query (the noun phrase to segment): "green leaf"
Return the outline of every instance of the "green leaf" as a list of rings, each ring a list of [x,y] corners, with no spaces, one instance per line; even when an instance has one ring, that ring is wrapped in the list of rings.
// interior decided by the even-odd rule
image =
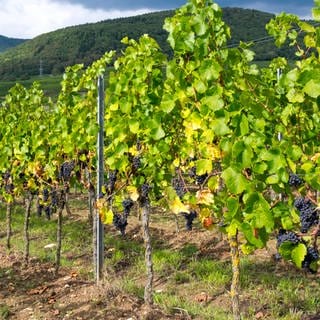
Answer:
[[[315,30],[314,26],[313,26],[310,24],[304,21],[300,21],[302,22],[299,22],[299,26],[303,31],[308,32],[315,32]]]
[[[239,207],[239,202],[237,198],[228,198],[227,200],[228,216],[233,217],[237,214],[240,206]]]
[[[212,170],[212,161],[207,159],[196,160],[196,171],[198,175],[202,175],[208,173],[210,173]]]
[[[300,146],[296,145],[289,145],[287,150],[288,154],[289,157],[294,161],[296,161],[300,159],[303,154],[302,150],[301,150]]]
[[[220,178],[217,176],[213,176],[209,178],[208,182],[208,186],[210,190],[214,192],[215,191],[219,188]]]
[[[249,130],[249,123],[247,117],[245,115],[241,115],[239,119],[238,126],[236,133],[239,136],[243,136],[248,134]]]
[[[264,242],[259,236],[257,237],[255,236],[254,231],[254,230],[250,224],[246,223],[242,223],[241,226],[241,230],[247,240],[248,241],[253,245],[258,248],[262,248],[264,246]]]
[[[166,113],[170,113],[174,108],[175,106],[175,102],[172,96],[165,96],[161,102],[160,108]]]
[[[194,83],[194,87],[197,92],[200,93],[205,93],[207,89],[207,86],[205,82],[204,84],[204,82],[200,80],[196,80]]]
[[[230,133],[230,130],[225,121],[227,121],[223,118],[218,118],[220,119],[214,119],[212,123],[212,127],[214,131],[217,136],[222,136],[227,134]]]
[[[206,96],[201,99],[201,103],[206,105],[208,106],[210,110],[214,111],[222,109],[224,106],[224,102],[222,98],[217,94],[218,95]]]
[[[278,184],[279,182],[279,177],[277,175],[273,174],[273,175],[268,176],[266,180],[266,183],[269,184]]]
[[[135,134],[137,134],[139,131],[139,121],[135,119],[130,119],[128,122],[130,131]]]
[[[302,264],[303,261],[307,253],[307,249],[305,245],[301,243],[300,242],[292,251],[291,256],[293,261],[297,267],[301,268]]]
[[[201,36],[205,34],[208,28],[206,21],[199,16],[195,16],[195,17],[192,22],[194,23],[194,27],[195,31],[198,36]]]
[[[151,130],[150,135],[154,140],[159,140],[163,138],[164,136],[165,138],[165,133],[161,125],[158,126],[158,127]]]
[[[291,230],[293,228],[293,224],[292,220],[290,216],[285,216],[281,217],[281,223],[284,229],[287,230]]]
[[[300,103],[304,102],[304,94],[301,92],[293,88],[288,91],[287,95],[286,95],[289,101],[289,102],[296,103],[294,102]]]
[[[314,20],[319,21],[320,21],[320,9],[318,6],[317,8],[313,8],[312,11],[312,15]]]
[[[286,260],[291,260],[291,254],[293,249],[294,249],[296,245],[290,242],[287,241],[282,243],[278,250],[281,256]]]
[[[216,61],[214,61],[211,59],[207,59],[203,61],[202,61],[199,71],[201,78],[205,80],[206,81],[210,81],[218,79],[219,76],[222,69],[221,65]]]
[[[240,194],[247,189],[248,189],[249,185],[247,181],[243,175],[235,170],[234,168],[230,167],[223,171],[222,176],[228,189],[229,189],[231,193],[236,194]]]
[[[320,94],[320,82],[313,79],[311,79],[305,86],[303,89],[304,92],[308,95],[313,98],[317,98]]]

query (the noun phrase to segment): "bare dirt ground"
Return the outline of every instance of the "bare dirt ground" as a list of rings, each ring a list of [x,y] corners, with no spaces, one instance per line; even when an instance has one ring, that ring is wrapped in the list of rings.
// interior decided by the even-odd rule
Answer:
[[[4,245],[0,243],[0,307],[8,306],[8,313],[3,312],[3,319],[22,320],[54,320],[61,319],[84,320],[102,319],[119,320],[140,320],[191,319],[178,309],[176,314],[167,314],[156,306],[152,309],[146,308],[142,299],[124,293],[110,282],[105,282],[98,287],[94,281],[78,273],[77,268],[60,268],[59,272],[55,275],[53,263],[44,263],[35,258],[31,258],[27,267],[22,264],[22,254],[14,251],[8,253]],[[208,240],[208,233],[203,230],[196,230],[189,232],[182,231],[178,234],[174,231],[176,227],[160,223],[154,223],[151,232],[158,243],[166,241],[166,245],[174,250],[187,243],[193,243],[199,246],[199,255],[206,254],[215,246],[214,255],[220,251],[219,258],[228,258],[228,248],[226,244],[215,239]],[[143,243],[138,220],[128,226],[126,238]],[[90,266],[92,257],[87,255],[69,257],[78,265],[86,265]],[[161,288],[161,279],[155,278],[155,290]],[[82,212],[79,216],[75,215],[72,219],[81,219],[85,216]],[[200,303],[202,298],[196,296]],[[118,274],[121,278],[121,267]],[[144,281],[143,270],[141,280]]]
[[[37,258],[31,258],[28,267],[23,266],[21,253],[14,252],[8,253],[4,246],[0,244],[0,307],[6,306],[9,310],[2,319],[21,320],[92,320],[97,319],[102,320],[106,319],[115,320],[190,320],[190,316],[177,309],[176,314],[168,314],[155,305],[153,309],[146,308],[142,299],[125,293],[109,280],[98,286],[88,275],[82,275],[76,267],[60,268],[59,273],[55,275],[53,263],[40,262]],[[218,235],[213,237],[212,232],[203,230],[194,230],[190,232],[182,231],[176,234],[173,219],[171,225],[160,221],[151,222],[151,233],[155,242],[159,244],[163,243],[172,250],[181,249],[186,243],[195,245],[198,249],[198,256],[209,256],[214,259],[229,260],[229,248],[226,241],[220,240]],[[191,299],[200,303],[211,303],[215,305],[230,308],[230,297],[226,294],[222,294],[215,297],[209,297],[200,292],[195,292]],[[126,239],[143,243],[138,220],[133,218],[128,227]],[[83,255],[70,255],[69,259],[77,266],[82,265],[90,269],[92,258],[88,253]],[[274,252],[274,248],[258,250],[256,254],[257,258],[262,261],[269,261]],[[156,277],[154,283],[154,290],[161,290],[163,286],[163,278]],[[122,276],[124,266],[120,266],[118,274],[113,274],[113,279]],[[79,215],[75,214],[72,219],[82,219],[87,216],[82,211]],[[141,283],[145,281],[143,269],[141,275]],[[320,320],[320,318],[303,318],[310,320]],[[115,236],[120,236],[114,229]]]

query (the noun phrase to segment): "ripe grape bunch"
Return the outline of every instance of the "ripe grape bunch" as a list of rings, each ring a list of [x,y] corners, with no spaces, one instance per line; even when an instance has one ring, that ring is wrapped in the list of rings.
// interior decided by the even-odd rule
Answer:
[[[297,174],[291,173],[289,174],[289,178],[288,182],[289,186],[293,186],[296,187],[300,186],[304,182]]]
[[[129,199],[125,199],[122,201],[122,205],[124,209],[124,214],[128,216],[130,212],[132,207],[133,207],[134,203],[130,198]]]
[[[128,224],[127,220],[130,213],[132,206],[133,208],[134,202],[130,199],[125,199],[122,201],[122,205],[124,209],[123,215],[118,213],[114,214],[113,221],[114,226],[119,230],[122,236],[126,235],[125,234],[125,231]]]
[[[75,165],[74,161],[65,161],[60,167],[59,175],[59,179],[63,179],[65,181],[69,181],[71,177],[72,172],[75,167]]]
[[[49,191],[49,190],[45,188],[43,191],[43,201],[46,202],[49,200],[49,194],[50,196]]]
[[[2,174],[2,180],[3,180],[1,185],[3,186],[7,194],[12,194],[14,190],[14,186],[12,182],[12,178],[10,173],[8,170]]]
[[[314,273],[317,271],[312,269],[312,263],[318,261],[319,257],[319,253],[316,248],[312,247],[307,247],[307,253],[305,257],[303,262],[302,263],[302,268],[306,269],[311,272]]]
[[[125,231],[128,224],[127,220],[127,216],[126,215],[118,214],[120,213],[115,213],[113,217],[113,224],[120,232],[123,237],[125,235]]]
[[[2,178],[6,183],[11,177],[11,175],[9,171],[8,170],[6,171],[2,174]]]
[[[107,194],[110,195],[114,192],[115,188],[115,186],[117,179],[118,170],[114,170],[109,172],[108,178],[105,184],[104,184],[106,191]]]
[[[299,236],[293,232],[282,229],[280,229],[278,234],[277,237],[277,248],[279,248],[284,242],[288,242],[293,244],[297,244],[301,242],[301,240]]]
[[[56,188],[52,188],[50,193],[51,199],[51,203],[52,211],[55,212],[57,208],[59,203],[58,202],[58,194]]]
[[[185,186],[183,180],[178,176],[172,179],[172,185],[177,194],[180,199],[182,199],[186,192]]]
[[[208,174],[206,173],[202,175],[197,175],[196,172],[196,168],[195,166],[193,167],[189,170],[189,176],[194,179],[195,179],[196,184],[201,185],[205,182],[208,176]]]
[[[312,226],[318,223],[319,219],[319,217],[317,211],[315,207],[309,199],[306,199],[302,197],[298,197],[300,198],[295,199],[294,204],[295,208],[299,210],[300,214],[301,230],[302,233],[306,233]]]
[[[193,222],[194,220],[197,216],[197,212],[195,210],[191,210],[190,213],[184,212],[182,212],[182,214],[184,217],[186,221],[186,230],[191,231],[193,226]]]
[[[50,220],[52,214],[54,210],[54,209],[52,206],[52,199],[50,199],[50,195],[51,195],[48,189],[44,188],[42,192],[42,195],[39,195],[39,198],[37,204],[37,214],[40,218],[41,215],[43,210],[45,214],[47,219]]]
[[[133,172],[135,172],[140,168],[141,164],[141,159],[139,155],[135,156],[134,155],[131,159],[132,168]]]

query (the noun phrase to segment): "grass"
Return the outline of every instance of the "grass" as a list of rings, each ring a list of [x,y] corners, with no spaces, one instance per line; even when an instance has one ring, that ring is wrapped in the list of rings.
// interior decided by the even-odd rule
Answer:
[[[10,315],[10,311],[9,307],[5,304],[0,304],[0,319],[3,320],[9,319]]]
[[[184,241],[183,230],[179,244],[173,249],[163,234],[158,238],[154,235],[153,257],[155,276],[154,287],[155,293],[154,297],[155,303],[168,313],[201,320],[212,319],[227,320],[232,319],[229,294],[232,272],[229,260],[220,259],[216,256],[199,254],[199,243]],[[253,255],[241,257],[241,307],[244,320],[251,320],[263,314],[263,319],[274,320],[300,320],[307,316],[315,315],[320,313],[320,281],[317,275],[307,274],[284,262],[276,263],[270,257]],[[123,237],[110,226],[107,226],[105,236],[105,257],[106,279],[122,292],[143,299],[145,278],[144,249],[143,241],[140,234],[128,235]],[[90,226],[86,221],[86,212],[83,211],[85,219],[81,220],[64,216],[62,258],[62,266],[76,268],[83,277],[92,279],[91,251],[92,243]],[[30,223],[31,240],[31,256],[35,256],[45,262],[54,262],[55,255],[53,251],[43,249],[46,244],[55,242],[56,232],[56,223],[55,219],[48,221],[43,217],[37,217],[33,212]],[[15,251],[23,251],[23,228],[24,210],[20,207],[16,207],[13,217],[13,229],[12,246]],[[74,212],[85,209],[86,200],[72,199],[71,206]],[[5,208],[0,209],[0,229],[5,231]],[[151,216],[152,223],[162,225],[166,223],[164,219],[157,216]],[[198,299],[199,294],[204,294],[208,298],[205,302]],[[5,306],[0,306],[0,312],[5,315],[7,311]],[[76,258],[82,255],[86,256],[86,261]],[[192,238],[197,236],[197,229],[192,233]],[[0,237],[0,244],[5,244],[5,239]],[[131,223],[137,223],[137,218],[133,217]]]

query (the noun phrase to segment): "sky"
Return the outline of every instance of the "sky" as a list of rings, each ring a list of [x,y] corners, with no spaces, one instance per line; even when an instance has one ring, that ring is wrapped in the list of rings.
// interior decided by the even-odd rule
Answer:
[[[59,29],[64,27],[122,17],[130,16],[162,10],[175,9],[185,4],[188,0],[0,0],[0,34],[8,37],[29,39],[41,34]],[[222,7],[237,7],[255,9],[276,14],[282,12],[294,13],[304,19],[311,18],[311,9],[313,6],[313,0],[270,0],[266,1],[258,0],[215,0]]]

